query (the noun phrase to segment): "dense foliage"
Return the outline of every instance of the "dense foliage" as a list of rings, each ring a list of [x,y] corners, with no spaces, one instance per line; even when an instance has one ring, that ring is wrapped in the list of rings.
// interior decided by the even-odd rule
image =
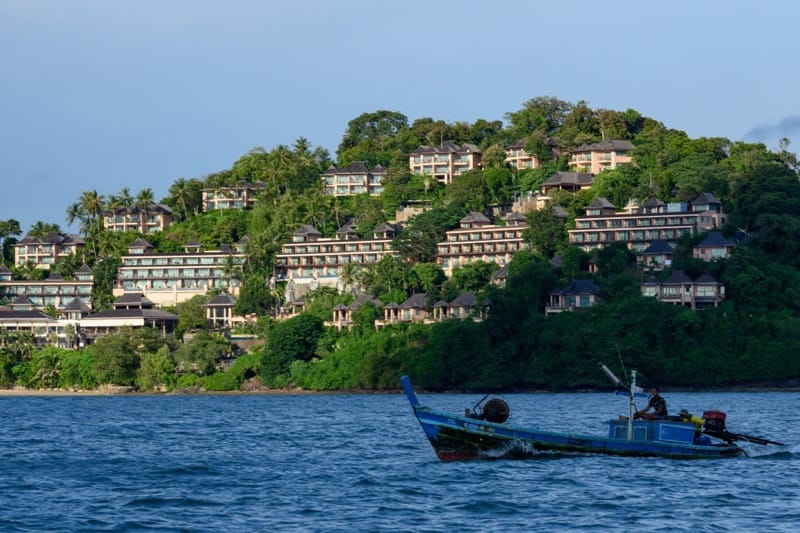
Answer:
[[[382,197],[334,198],[323,193],[320,176],[333,162],[327,152],[300,138],[291,146],[252,149],[226,170],[198,178],[177,178],[160,203],[171,207],[178,222],[159,234],[145,236],[158,251],[175,251],[194,238],[206,246],[234,243],[248,236],[246,266],[228,274],[243,281],[236,312],[258,317],[247,331],[258,333],[265,345],[224,368],[235,352],[229,341],[208,331],[202,312],[203,298],[180,304],[177,337],[161,338],[146,332],[128,332],[103,338],[81,351],[38,348],[32,338],[5,332],[0,340],[0,386],[91,388],[112,383],[148,391],[195,388],[236,390],[257,376],[269,387],[294,385],[309,389],[393,389],[404,372],[429,389],[570,389],[608,385],[596,362],[637,369],[650,381],[670,386],[693,387],[740,384],[798,384],[800,365],[800,189],[797,160],[785,139],[774,153],[764,145],[717,138],[693,139],[633,110],[591,109],[586,102],[570,103],[551,97],[536,97],[504,116],[506,121],[479,119],[472,124],[421,118],[410,124],[403,113],[385,110],[362,114],[349,122],[336,154],[339,168],[358,161],[388,167]],[[721,200],[729,221],[723,232],[739,244],[730,258],[709,263],[691,258],[689,251],[702,235],[680,241],[672,267],[696,276],[707,271],[726,286],[726,301],[720,307],[693,311],[642,297],[638,285],[647,273],[636,267],[627,248],[612,246],[590,255],[568,245],[565,231],[586,205],[602,196],[618,206],[656,196],[664,201],[690,201],[701,192],[711,192]],[[568,214],[566,222],[547,209],[528,214],[530,251],[519,252],[511,263],[505,288],[488,283],[498,265],[477,263],[456,269],[448,280],[435,262],[436,246],[469,210],[490,214],[493,207],[509,204],[516,193],[535,190],[557,170],[566,170],[568,150],[604,139],[625,139],[635,144],[634,163],[600,173],[589,190],[552,195]],[[394,210],[408,200],[428,208],[406,223],[392,244],[401,256],[369,265],[349,265],[339,274],[345,293],[322,289],[306,295],[306,312],[283,322],[267,318],[284,304],[283,284],[269,285],[275,253],[300,224],[311,224],[328,238],[347,222],[363,237],[394,216]],[[139,234],[103,232],[102,215],[106,209],[149,209],[156,203],[149,188],[134,194],[125,189],[107,197],[95,191],[83,192],[67,211],[67,223],[76,223],[87,244],[86,253],[57,267],[69,277],[84,261],[95,269],[94,308],[108,308],[120,256]],[[356,290],[373,295],[385,305],[422,291],[427,294],[429,307],[469,290],[491,303],[485,320],[453,320],[432,324],[402,324],[376,330],[372,324],[382,315],[372,303],[357,310],[351,330],[325,327],[334,305],[350,305]],[[410,175],[406,155],[423,144],[436,145],[445,140],[474,144],[483,151],[483,168],[468,172],[445,186],[428,176]],[[601,288],[602,302],[587,311],[544,316],[549,292],[575,279],[592,277]],[[202,213],[202,188],[233,186],[243,181],[266,184],[252,209]],[[17,220],[0,221],[3,260],[18,277],[34,279],[42,273],[30,265],[13,266],[13,245],[22,232]],[[541,160],[539,168],[517,171],[504,165],[505,148],[518,141]],[[38,221],[29,233],[43,235],[59,226]]]

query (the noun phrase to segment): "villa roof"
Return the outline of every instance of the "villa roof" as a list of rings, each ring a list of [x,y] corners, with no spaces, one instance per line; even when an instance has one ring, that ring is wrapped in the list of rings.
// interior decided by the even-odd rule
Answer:
[[[583,144],[573,151],[574,153],[589,152],[600,152],[623,151],[633,150],[635,147],[631,142],[624,140],[608,139],[592,144]]]
[[[482,213],[475,211],[471,211],[465,216],[460,220],[460,223],[472,223],[487,224],[491,224],[491,220]]]
[[[461,294],[460,294],[453,300],[449,304],[450,307],[472,307],[478,304],[478,301],[475,292],[466,292]]]
[[[692,202],[692,205],[713,204],[719,205],[722,203],[711,193],[707,192],[703,192],[696,197]]]
[[[481,153],[481,150],[473,144],[466,143],[460,146],[450,139],[446,141],[443,141],[439,147],[430,146],[426,145],[422,145],[413,151],[412,154],[420,154],[453,153]]]
[[[571,185],[576,186],[589,186],[593,183],[595,176],[590,173],[582,173],[562,171],[557,171],[549,179],[542,183],[542,187],[551,186]]]
[[[585,279],[572,280],[564,289],[555,289],[549,294],[575,295],[596,294],[600,294],[600,288],[593,280]]]
[[[638,252],[639,255],[655,255],[670,254],[674,253],[674,249],[666,240],[660,239],[652,241],[648,247],[644,250],[642,252]]]
[[[425,293],[415,293],[401,304],[400,303],[400,308],[424,308],[426,304],[427,294]]]
[[[701,247],[723,247],[734,246],[734,243],[728,239],[720,232],[709,232],[705,239],[696,246]]]
[[[307,224],[302,224],[299,229],[294,232],[294,235],[313,235],[320,236],[321,234],[315,227]]]
[[[364,161],[355,161],[347,167],[339,168],[332,164],[322,175],[328,175],[353,174],[365,174],[380,175],[386,173],[386,168],[379,164],[370,169]]]
[[[593,202],[587,206],[587,208],[598,209],[608,209],[606,208],[616,209],[616,207],[612,204],[604,197],[600,197]]]
[[[29,233],[14,246],[18,246],[28,244],[60,244],[65,245],[69,244],[84,245],[85,241],[79,235],[69,234],[63,234],[57,231],[52,231],[42,237],[33,236]]]
[[[712,285],[718,285],[718,281],[712,277],[709,273],[705,272],[695,280],[695,284]]]
[[[675,270],[668,279],[663,282],[663,285],[678,285],[685,284],[693,282],[686,273],[682,270]]]
[[[229,294],[225,293],[218,295],[209,301],[204,307],[230,307],[235,306],[236,302],[235,298]]]
[[[76,273],[81,274],[93,274],[93,270],[86,264],[84,263],[76,272]]]
[[[78,311],[84,313],[90,312],[90,308],[84,301],[77,297],[75,297],[65,306],[64,311],[70,312],[73,311]]]

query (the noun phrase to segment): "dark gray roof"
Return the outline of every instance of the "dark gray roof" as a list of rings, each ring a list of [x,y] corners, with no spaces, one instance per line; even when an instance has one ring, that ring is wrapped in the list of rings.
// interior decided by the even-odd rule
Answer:
[[[574,150],[575,153],[586,152],[609,151],[625,151],[632,150],[636,147],[631,142],[624,140],[607,139],[596,143],[583,145]]]
[[[425,293],[415,293],[401,304],[400,303],[400,308],[424,308],[426,304],[427,294]]]
[[[507,279],[508,277],[508,267],[509,266],[505,265],[500,268],[500,269],[493,273],[491,277],[490,276],[490,280],[494,281],[495,280]]]
[[[450,139],[441,143],[442,144],[438,147],[423,145],[412,152],[412,155],[416,153],[420,154],[453,153],[481,153],[481,150],[475,145],[467,143],[460,146]]]
[[[79,298],[75,297],[65,306],[64,311],[78,311],[86,313],[90,312],[90,307],[83,301]]]
[[[208,307],[233,307],[236,303],[236,299],[229,294],[224,293],[215,297],[208,302],[205,306]]]
[[[449,307],[472,307],[477,305],[478,301],[475,292],[467,292],[465,293],[459,294],[456,298],[449,303]]]
[[[593,183],[595,176],[590,173],[578,173],[574,172],[558,171],[542,184],[542,186],[558,186],[563,185],[588,186]]]
[[[638,252],[639,255],[654,255],[671,254],[675,251],[670,244],[665,240],[658,239],[650,243],[650,245],[646,249],[641,252]]]
[[[129,305],[141,306],[143,308],[152,308],[153,303],[140,292],[127,292],[114,301],[114,306],[119,307]]]
[[[686,273],[682,270],[675,270],[667,280],[663,282],[663,285],[678,285],[690,283],[692,281]]]
[[[360,294],[353,303],[346,307],[349,309],[354,310],[359,308],[367,303],[371,303],[373,305],[378,308],[382,308],[383,306],[382,302],[372,295],[368,294]]]
[[[154,248],[152,247],[154,246],[144,239],[140,237],[137,237],[129,246],[129,248]]]
[[[0,322],[5,321],[24,320],[28,321],[33,320],[45,322],[54,322],[55,320],[49,315],[43,312],[34,310],[17,310],[9,311],[0,309]]]
[[[116,309],[103,311],[91,314],[81,320],[84,321],[96,319],[121,318],[142,318],[154,320],[158,320],[168,322],[177,322],[179,317],[171,313],[158,309],[143,309],[135,308],[133,309]]]
[[[713,204],[720,205],[721,203],[713,194],[708,192],[705,192],[698,195],[692,203],[692,205]]]
[[[77,271],[76,273],[81,274],[93,274],[93,270],[86,264],[84,263]]]
[[[303,224],[299,229],[294,232],[294,235],[313,235],[320,236],[321,234],[315,227],[307,224]]]
[[[365,174],[380,175],[386,173],[386,168],[378,164],[370,170],[364,161],[355,161],[349,166],[341,169],[332,165],[321,175],[325,176],[347,174]]]
[[[586,279],[572,280],[568,286],[562,289],[557,289],[551,292],[551,294],[575,295],[590,294],[600,294],[600,287],[592,280]]]
[[[718,285],[717,280],[712,277],[709,273],[703,273],[695,280],[695,284],[712,285]]]
[[[462,223],[470,223],[491,224],[491,220],[482,213],[475,211],[470,212],[459,221]]]
[[[615,206],[608,201],[605,197],[600,197],[593,202],[587,206],[587,208],[598,209],[596,208],[605,209],[609,209],[607,208],[615,209]]]
[[[701,243],[696,246],[701,247],[723,247],[734,246],[734,243],[726,238],[721,232],[709,232],[705,239]]]
[[[562,207],[558,205],[553,205],[551,208],[556,217],[566,219],[568,216],[568,212]]]

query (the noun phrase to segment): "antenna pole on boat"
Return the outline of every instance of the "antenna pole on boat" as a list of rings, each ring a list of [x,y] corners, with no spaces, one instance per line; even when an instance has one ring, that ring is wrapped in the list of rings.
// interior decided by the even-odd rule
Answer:
[[[629,414],[628,418],[627,439],[632,441],[632,434],[634,414],[635,414],[634,407],[634,397],[636,389],[636,371],[635,369],[631,371],[631,380],[629,398]]]

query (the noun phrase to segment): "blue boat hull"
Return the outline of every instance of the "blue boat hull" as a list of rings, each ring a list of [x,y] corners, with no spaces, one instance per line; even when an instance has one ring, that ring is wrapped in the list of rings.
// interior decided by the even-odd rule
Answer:
[[[679,422],[635,421],[634,439],[618,438],[620,422],[614,421],[610,423],[610,436],[604,437],[554,432],[471,418],[466,416],[451,415],[420,405],[409,382],[403,381],[404,388],[416,416],[440,460],[444,461],[498,458],[528,458],[544,452],[605,454],[621,456],[662,457],[681,459],[714,458],[737,456],[743,451],[736,446],[727,443],[693,444],[694,425]]]

